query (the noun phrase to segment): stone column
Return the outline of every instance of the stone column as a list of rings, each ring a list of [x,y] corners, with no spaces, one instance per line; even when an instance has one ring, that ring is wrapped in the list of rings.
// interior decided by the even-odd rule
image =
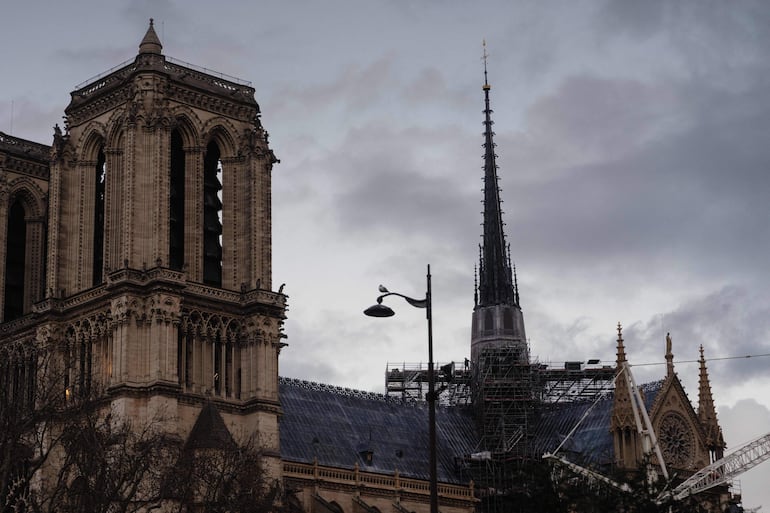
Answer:
[[[7,242],[7,236],[8,214],[10,206],[8,202],[9,198],[9,193],[6,180],[6,176],[4,172],[0,172],[0,241],[4,241],[0,245],[0,322],[4,321],[5,281]]]
[[[203,276],[202,266],[203,260],[203,148],[198,146],[184,147],[185,163],[185,177],[184,206],[185,216],[184,223],[185,239],[184,243],[185,251],[185,263],[187,267],[187,279],[196,282],[203,282]]]

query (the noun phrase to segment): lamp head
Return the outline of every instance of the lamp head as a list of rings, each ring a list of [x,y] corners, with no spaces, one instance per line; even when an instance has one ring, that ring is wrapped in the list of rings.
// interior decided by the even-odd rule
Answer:
[[[368,316],[375,317],[392,317],[395,313],[392,309],[387,306],[380,303],[378,303],[364,310],[364,314]]]

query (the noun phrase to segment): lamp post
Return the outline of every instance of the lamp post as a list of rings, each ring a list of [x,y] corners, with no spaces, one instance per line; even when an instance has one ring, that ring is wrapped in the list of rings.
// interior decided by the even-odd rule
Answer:
[[[438,513],[437,472],[436,433],[436,408],[435,379],[433,357],[432,322],[432,305],[430,265],[428,265],[426,278],[427,288],[425,299],[415,299],[399,293],[389,291],[384,286],[380,285],[379,290],[382,294],[378,297],[376,304],[363,311],[365,315],[375,317],[391,317],[396,313],[388,306],[381,304],[384,298],[390,296],[399,296],[416,308],[425,308],[428,328],[428,391],[427,398],[429,409],[429,447],[430,513]]]

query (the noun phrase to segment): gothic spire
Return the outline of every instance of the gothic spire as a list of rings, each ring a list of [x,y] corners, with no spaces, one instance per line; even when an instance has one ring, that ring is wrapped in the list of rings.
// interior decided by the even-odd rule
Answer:
[[[624,345],[624,341],[622,337],[622,326],[620,322],[618,322],[617,327],[618,338],[617,339],[617,353],[616,366],[619,370],[622,365],[626,360],[626,357]]]
[[[629,429],[635,426],[633,411],[631,404],[631,398],[629,394],[629,390],[626,384],[626,377],[618,373],[616,376],[612,415],[611,420],[611,430],[618,430]],[[618,321],[617,330],[618,335],[617,342],[617,351],[616,368],[619,372],[627,360],[625,351],[624,342],[622,335],[622,325]],[[616,446],[616,458],[621,453]]]
[[[699,396],[698,417],[706,433],[706,444],[709,449],[713,451],[721,452],[725,445],[721,429],[719,425],[711,391],[710,383],[705,360],[703,347],[701,344],[699,362],[700,366],[699,379]]]
[[[151,17],[149,21],[149,26],[147,31],[139,46],[139,53],[142,54],[148,53],[155,54],[161,54],[162,45],[154,29],[154,21]]]
[[[512,281],[512,274],[505,239],[497,171],[495,148],[493,137],[491,113],[489,93],[491,87],[488,81],[486,45],[484,43],[484,82],[483,89],[485,97],[484,166],[484,184],[483,241],[479,267],[479,296],[478,307],[497,305],[519,305]]]

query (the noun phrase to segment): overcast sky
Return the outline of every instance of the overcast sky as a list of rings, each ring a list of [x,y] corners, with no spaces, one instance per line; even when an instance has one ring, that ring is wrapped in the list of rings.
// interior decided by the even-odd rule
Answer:
[[[379,283],[407,295],[424,296],[426,264],[433,272],[435,358],[440,361],[463,361],[469,354],[474,272],[481,230],[483,84],[482,39],[488,43],[491,94],[506,231],[518,272],[522,305],[532,354],[547,363],[595,358],[614,363],[617,322],[622,322],[630,363],[663,363],[666,333],[671,331],[677,370],[693,402],[697,398],[697,356],[702,343],[708,358],[770,354],[770,296],[767,258],[770,250],[770,3],[759,1],[353,1],[171,1],[5,1],[0,24],[3,69],[0,81],[0,131],[48,144],[76,85],[133,57],[152,16],[166,55],[252,81],[274,151],[281,160],[273,173],[273,284],[289,294],[288,345],[281,354],[281,375],[382,392],[386,362],[419,362],[427,359],[424,311],[393,301],[397,316],[387,320],[366,318],[360,313],[375,300]],[[770,357],[709,361],[713,392],[729,447],[770,431]],[[770,463],[742,477],[746,506],[770,505]],[[639,382],[665,376],[665,365],[637,367]]]

